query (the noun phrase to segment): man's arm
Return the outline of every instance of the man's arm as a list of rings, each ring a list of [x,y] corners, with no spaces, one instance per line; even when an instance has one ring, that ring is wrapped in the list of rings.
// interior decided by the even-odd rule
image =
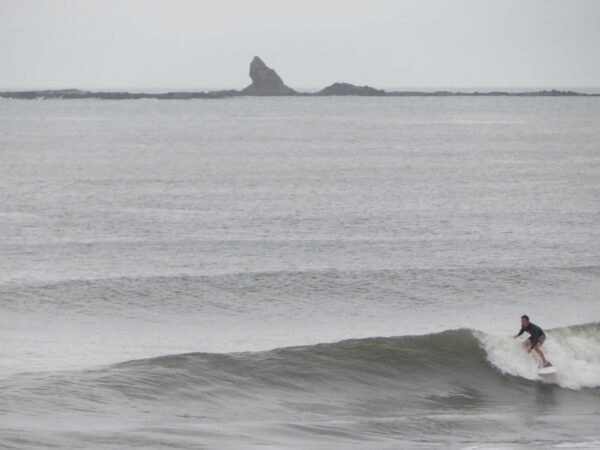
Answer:
[[[513,339],[515,339],[520,336],[525,332],[525,328],[523,327],[521,327],[521,328],[517,335],[513,336]]]

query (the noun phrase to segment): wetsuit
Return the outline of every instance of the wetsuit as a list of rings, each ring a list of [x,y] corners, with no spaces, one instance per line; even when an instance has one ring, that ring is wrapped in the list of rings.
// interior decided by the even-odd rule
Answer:
[[[545,340],[545,334],[543,330],[538,326],[530,322],[527,327],[522,327],[517,336],[521,336],[525,332],[529,333],[530,335],[529,339],[531,343],[531,348],[534,348],[537,343],[539,342],[543,343]]]

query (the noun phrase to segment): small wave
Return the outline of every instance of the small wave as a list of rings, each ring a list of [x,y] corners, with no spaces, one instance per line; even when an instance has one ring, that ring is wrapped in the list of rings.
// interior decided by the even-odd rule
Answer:
[[[267,278],[295,278],[303,281],[307,278],[356,276],[360,275],[368,277],[377,276],[390,278],[424,276],[474,277],[489,278],[507,278],[514,282],[518,280],[525,281],[531,276],[539,277],[546,275],[556,279],[557,273],[568,272],[595,276],[600,274],[600,266],[594,265],[574,266],[530,266],[514,268],[501,266],[478,268],[468,266],[460,268],[429,268],[425,267],[402,269],[338,269],[327,267],[309,267],[297,270],[266,268],[262,270],[240,271],[209,271],[205,273],[189,272],[177,270],[167,274],[163,267],[157,272],[150,270],[140,273],[117,274],[99,277],[96,273],[74,273],[50,276],[46,273],[34,276],[28,275],[13,276],[0,281],[0,285],[16,283],[33,287],[55,285],[98,283],[125,282],[163,282],[173,280],[201,281],[205,282],[225,280],[229,283],[233,280],[239,280]],[[150,243],[144,239],[128,239],[108,238],[101,240],[58,241],[50,243],[28,244],[32,246],[61,246],[67,244],[88,246],[97,244],[120,245],[133,243],[137,245]],[[250,240],[212,240],[196,241],[170,240],[160,241],[164,245],[187,242],[191,244],[212,244],[216,242],[242,243]],[[370,243],[385,243],[385,240],[364,240]],[[338,243],[344,240],[335,239]],[[278,240],[268,240],[274,243]]]

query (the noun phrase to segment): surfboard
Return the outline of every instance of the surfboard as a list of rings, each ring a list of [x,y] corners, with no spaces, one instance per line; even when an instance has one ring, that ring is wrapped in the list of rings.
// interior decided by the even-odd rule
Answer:
[[[543,367],[538,369],[538,374],[543,375],[547,375],[556,373],[557,371],[556,367],[552,366],[547,366],[549,367]]]

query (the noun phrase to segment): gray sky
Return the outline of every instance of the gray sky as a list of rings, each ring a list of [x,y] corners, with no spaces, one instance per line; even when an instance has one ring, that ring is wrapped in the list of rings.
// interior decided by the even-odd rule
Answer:
[[[600,0],[301,0],[0,0],[0,88],[135,88],[142,89],[241,88],[248,84],[248,66],[253,55],[260,55],[293,88],[319,88],[338,80],[381,87],[600,87]]]

